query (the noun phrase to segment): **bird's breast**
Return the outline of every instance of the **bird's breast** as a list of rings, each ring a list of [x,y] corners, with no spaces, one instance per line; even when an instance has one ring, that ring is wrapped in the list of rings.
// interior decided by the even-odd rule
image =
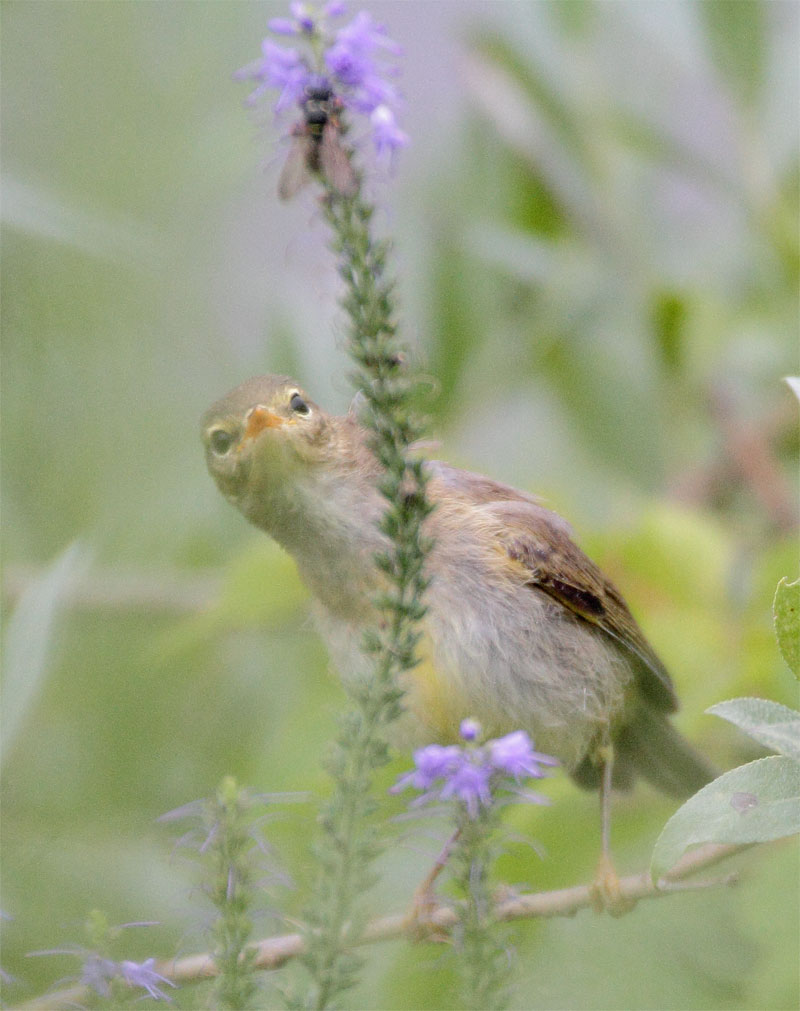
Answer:
[[[482,539],[463,527],[459,530],[440,529],[432,558],[432,578],[424,599],[427,607],[417,665],[403,675],[407,715],[398,725],[395,743],[409,747],[457,740],[461,720],[475,717],[490,738],[521,729],[529,733],[538,749],[557,755],[569,769],[577,765],[598,737],[612,726],[623,709],[632,671],[618,649],[602,632],[541,591],[527,584],[515,565],[506,566],[497,551],[485,549]],[[349,580],[341,578],[333,606],[318,606],[317,615],[320,629],[344,681],[372,677],[371,663],[362,652],[363,633],[377,618],[366,593],[359,605],[345,613],[341,606]]]

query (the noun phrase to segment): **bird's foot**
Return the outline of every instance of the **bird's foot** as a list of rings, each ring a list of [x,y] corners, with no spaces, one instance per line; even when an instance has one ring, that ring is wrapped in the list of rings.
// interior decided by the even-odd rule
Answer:
[[[424,940],[443,943],[449,942],[450,938],[434,921],[434,914],[439,905],[437,901],[432,881],[428,878],[415,890],[410,907],[404,919],[403,928],[412,940],[417,941]]]
[[[606,912],[615,917],[619,917],[631,911],[636,904],[635,900],[628,897],[623,894],[619,877],[609,854],[604,852],[600,858],[593,883],[590,887],[592,896],[592,905],[596,912]]]
[[[460,829],[457,829],[445,843],[428,874],[415,891],[410,908],[405,918],[404,927],[407,933],[415,940],[429,940],[445,942],[450,939],[434,921],[433,917],[438,905],[434,890],[435,882],[445,867],[454,846],[460,834]]]

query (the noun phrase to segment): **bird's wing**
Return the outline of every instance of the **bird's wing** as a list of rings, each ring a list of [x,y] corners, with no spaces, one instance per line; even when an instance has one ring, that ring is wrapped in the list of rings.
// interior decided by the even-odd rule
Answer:
[[[562,518],[543,508],[533,497],[483,477],[456,471],[444,465],[437,465],[436,477],[453,490],[458,485],[463,494],[497,520],[499,545],[513,562],[524,567],[524,583],[533,590],[545,593],[582,619],[596,626],[617,643],[630,656],[638,687],[649,704],[660,711],[671,712],[677,708],[677,700],[671,680],[664,666],[648,643],[617,589],[571,539],[571,528]]]

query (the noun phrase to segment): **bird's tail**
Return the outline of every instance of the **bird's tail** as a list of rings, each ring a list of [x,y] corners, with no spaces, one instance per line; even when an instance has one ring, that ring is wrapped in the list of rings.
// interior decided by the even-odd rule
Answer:
[[[716,774],[712,767],[673,726],[666,715],[646,706],[640,706],[633,719],[620,730],[615,740],[615,763],[629,767],[634,775],[639,775],[658,789],[672,796],[682,799],[692,795],[714,778]]]
[[[681,800],[690,796],[713,779],[717,774],[712,767],[681,735],[670,722],[667,715],[642,704],[630,721],[614,735],[613,788],[623,790],[630,789],[638,775],[660,790]],[[582,788],[597,789],[601,786],[602,768],[588,754],[572,773],[573,778]]]

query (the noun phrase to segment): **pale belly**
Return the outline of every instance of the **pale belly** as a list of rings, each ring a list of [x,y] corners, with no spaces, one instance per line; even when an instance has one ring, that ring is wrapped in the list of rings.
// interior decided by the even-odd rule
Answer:
[[[394,744],[403,749],[458,740],[458,726],[467,716],[478,720],[489,738],[522,729],[530,734],[537,749],[557,756],[568,769],[574,768],[623,709],[626,687],[631,677],[631,669],[612,644],[605,643],[602,635],[542,595],[530,593],[518,606],[514,599],[481,600],[481,607],[464,598],[447,599],[447,588],[440,584],[438,593],[431,592],[418,665],[404,676],[406,713],[389,732]],[[370,661],[362,654],[363,625],[333,617],[320,606],[315,617],[342,680],[359,680],[370,676]]]

